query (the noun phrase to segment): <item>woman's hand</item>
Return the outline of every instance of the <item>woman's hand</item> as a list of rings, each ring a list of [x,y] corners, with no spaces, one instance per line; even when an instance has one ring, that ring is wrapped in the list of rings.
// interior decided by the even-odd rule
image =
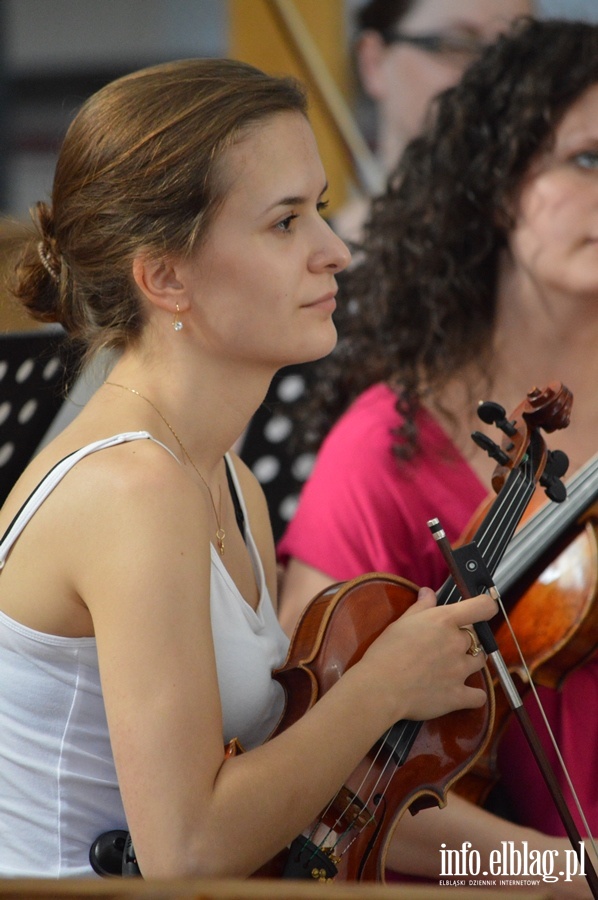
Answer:
[[[406,613],[386,628],[364,655],[359,665],[377,681],[376,690],[382,684],[386,685],[389,703],[392,707],[389,712],[391,722],[401,718],[423,720],[437,717],[458,709],[481,707],[486,700],[486,691],[465,684],[467,678],[482,668],[485,662],[484,653],[471,654],[472,638],[466,629],[471,627],[471,623],[490,619],[497,611],[496,602],[486,594],[454,604],[438,607],[434,593],[427,587],[419,591],[417,601]],[[388,690],[391,685],[396,685],[396,691]]]

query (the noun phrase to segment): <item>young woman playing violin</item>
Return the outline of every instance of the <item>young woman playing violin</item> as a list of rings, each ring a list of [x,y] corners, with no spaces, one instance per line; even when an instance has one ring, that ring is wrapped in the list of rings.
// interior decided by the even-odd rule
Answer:
[[[463,627],[493,615],[497,604],[487,596],[441,610],[426,589],[410,611],[385,629],[353,667],[295,724],[267,742],[283,710],[283,691],[270,674],[285,659],[288,643],[275,615],[275,558],[265,501],[255,479],[228,449],[247,424],[279,366],[320,357],[334,347],[336,276],[350,262],[347,249],[322,218],[327,181],[307,118],[305,95],[293,80],[272,78],[246,65],[224,60],[189,60],[143,70],[110,84],[85,103],[67,133],[58,162],[50,205],[37,206],[37,232],[23,252],[16,293],[36,318],[60,322],[90,353],[102,346],[118,351],[113,370],[73,423],[34,459],[15,486],[0,515],[2,573],[0,581],[0,820],[0,876],[93,876],[88,850],[100,832],[129,829],[144,876],[249,875],[305,829],[385,730],[400,718],[428,719],[459,709],[484,707],[487,692],[464,682],[484,664]],[[247,752],[225,757],[225,745],[236,737]]]
[[[313,445],[330,429],[279,552],[287,564],[280,619],[289,630],[306,601],[329,582],[349,579],[366,570],[388,571],[438,588],[446,576],[446,566],[431,542],[426,521],[438,516],[454,545],[488,492],[494,462],[471,442],[471,431],[497,432],[476,417],[477,402],[491,398],[510,411],[531,388],[559,379],[574,395],[572,422],[553,442],[569,456],[571,475],[598,450],[598,93],[598,27],[580,23],[526,20],[488,48],[456,87],[441,95],[426,131],[408,147],[383,196],[374,201],[364,243],[356,265],[343,276],[338,349],[318,368],[303,426]],[[558,815],[515,726],[499,744],[502,782],[518,822],[517,826],[451,794],[448,807],[402,818],[394,865],[401,871],[437,878],[441,842],[457,848],[471,840],[484,858],[504,840],[527,841],[536,848],[568,847]],[[598,661],[595,657],[567,676],[560,690],[544,689],[540,693],[593,834],[598,834],[598,796],[594,771],[598,738]],[[559,882],[551,890],[582,897],[588,888],[578,878],[576,884]],[[586,586],[592,599],[595,584]]]

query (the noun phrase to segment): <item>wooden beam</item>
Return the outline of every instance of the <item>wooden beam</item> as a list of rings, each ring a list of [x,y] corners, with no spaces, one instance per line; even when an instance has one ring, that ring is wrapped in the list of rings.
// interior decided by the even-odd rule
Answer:
[[[350,185],[356,181],[357,156],[366,161],[370,153],[351,116],[350,102],[353,94],[353,86],[347,52],[347,39],[345,27],[345,3],[340,0],[229,0],[229,50],[231,57],[248,62],[272,74],[296,76],[307,86],[310,100],[310,116],[330,185],[330,209],[332,213],[346,200]]]

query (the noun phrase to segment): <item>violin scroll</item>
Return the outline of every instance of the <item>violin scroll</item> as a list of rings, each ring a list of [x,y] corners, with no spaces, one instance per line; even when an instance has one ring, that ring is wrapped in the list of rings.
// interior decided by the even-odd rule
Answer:
[[[562,451],[549,452],[539,434],[540,427],[548,433],[567,427],[569,423],[573,398],[569,389],[559,382],[552,382],[542,389],[535,387],[528,392],[525,399],[513,412],[511,418],[507,418],[504,408],[495,402],[481,402],[478,408],[478,417],[487,424],[494,424],[504,435],[499,445],[482,432],[473,432],[472,440],[498,462],[492,478],[492,485],[496,493],[500,491],[509,472],[529,457],[537,480],[544,486],[550,499],[560,502],[566,498],[566,490],[560,479],[568,468],[568,459]]]
[[[548,433],[565,428],[569,425],[573,398],[572,393],[565,386],[558,382],[552,382],[543,390],[535,387],[527,394],[527,399],[522,405],[522,414],[531,427],[541,427]]]

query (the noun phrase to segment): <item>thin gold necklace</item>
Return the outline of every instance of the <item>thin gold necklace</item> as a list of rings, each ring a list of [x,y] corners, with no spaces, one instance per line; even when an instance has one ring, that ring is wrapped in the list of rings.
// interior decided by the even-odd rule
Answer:
[[[197,474],[205,486],[208,491],[215,516],[217,524],[216,539],[220,555],[223,556],[225,551],[224,542],[226,534],[221,524],[221,515],[218,513],[212,492],[208,483],[192,459],[176,432],[161,412],[150,399],[137,390],[119,383],[109,381],[105,381],[104,384],[118,387],[124,390],[128,391],[142,399],[150,405],[170,431],[177,442],[183,454]],[[221,493],[220,495],[220,504],[221,502]]]

